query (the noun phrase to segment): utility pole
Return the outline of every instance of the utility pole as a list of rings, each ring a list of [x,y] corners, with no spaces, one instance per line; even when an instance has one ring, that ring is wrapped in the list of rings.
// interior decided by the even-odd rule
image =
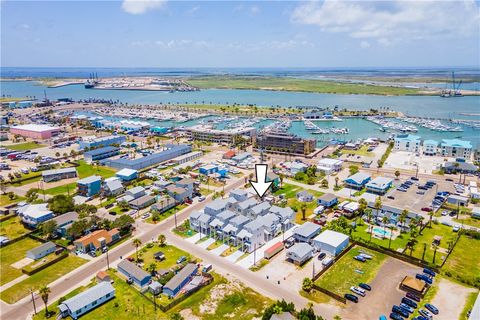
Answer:
[[[254,265],[256,265],[256,244],[254,244]]]
[[[109,267],[109,258],[108,249],[107,247],[106,256],[107,266],[107,270],[111,269]]]
[[[35,316],[37,314],[35,302],[34,297],[33,291],[34,290],[30,289],[31,297],[33,305],[34,311]]]

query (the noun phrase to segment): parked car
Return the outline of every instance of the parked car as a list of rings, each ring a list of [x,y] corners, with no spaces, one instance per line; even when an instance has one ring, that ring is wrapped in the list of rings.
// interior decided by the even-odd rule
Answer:
[[[414,309],[406,304],[402,303],[400,304],[400,308],[401,308],[409,313],[413,313],[414,311]]]
[[[410,299],[405,297],[403,297],[401,301],[403,303],[413,308],[417,308],[417,303]]]
[[[431,320],[433,317],[431,313],[424,309],[421,309],[419,312],[420,314],[429,320]]]
[[[422,299],[418,296],[412,293],[408,292],[406,293],[406,297],[415,301],[420,302],[421,300]]]
[[[199,202],[201,202],[205,200],[206,199],[205,196],[200,196],[198,199]]]
[[[436,273],[428,268],[424,268],[423,271],[426,274],[430,276],[435,277],[436,275]]]
[[[395,304],[392,308],[392,312],[396,313],[400,315],[405,318],[408,318],[409,317],[409,313],[398,306],[396,305]]]
[[[366,295],[365,290],[362,289],[354,286],[350,287],[350,290],[356,294],[359,295],[363,297]]]
[[[446,181],[453,182],[454,180],[450,178],[445,179]]]
[[[428,207],[425,207],[421,208],[422,211],[427,212],[431,212],[432,210],[432,208]]]
[[[318,260],[322,260],[326,257],[326,253],[323,252],[318,255]]]
[[[354,259],[362,262],[366,262],[366,258],[362,257],[364,256],[356,255],[358,256],[354,256]]]
[[[358,297],[352,294],[347,293],[347,294],[344,295],[344,298],[351,301],[355,303],[358,303]]]
[[[443,210],[441,213],[442,216],[447,216],[449,213],[449,211],[447,210]]]
[[[421,315],[418,316],[412,319],[413,320],[429,320],[427,318]]]
[[[417,272],[416,277],[416,278],[425,282],[428,284],[432,284],[433,283],[432,279],[431,279],[427,276],[423,274],[418,274]]]
[[[372,290],[370,289],[372,289],[370,285],[364,283],[360,283],[358,286],[363,289],[370,291]]]
[[[406,189],[402,188],[398,188],[395,190],[399,191],[404,192],[408,191]]]
[[[396,313],[391,312],[389,317],[391,318],[389,319],[398,320],[403,320],[403,317]]]
[[[435,315],[437,315],[439,313],[439,309],[433,305],[429,303],[427,303],[426,305],[425,303],[425,308],[429,310],[429,311]]]
[[[418,181],[420,180],[416,177],[411,177],[410,179],[414,181]]]
[[[426,193],[423,191],[417,191],[416,194],[423,195]]]
[[[458,225],[454,225],[452,231],[454,232],[458,232],[460,230],[460,226]]]
[[[187,260],[187,257],[186,256],[182,256],[178,259],[177,259],[176,263],[179,264]]]
[[[391,196],[387,196],[388,199],[390,199],[394,200],[395,198],[396,197],[389,195]]]
[[[292,247],[295,243],[294,239],[292,238],[288,238],[290,239],[286,239],[284,242],[286,248],[288,248]]]

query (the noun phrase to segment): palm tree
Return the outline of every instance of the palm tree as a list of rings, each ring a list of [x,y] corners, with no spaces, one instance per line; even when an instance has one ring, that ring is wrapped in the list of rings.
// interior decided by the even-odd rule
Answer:
[[[280,173],[279,175],[280,183],[280,187],[283,188],[283,186],[284,174]]]
[[[383,238],[385,237],[387,222],[388,224],[388,220],[387,216],[384,216],[382,219],[383,227],[384,229]]]
[[[338,188],[338,184],[339,178],[338,176],[336,177],[335,178],[335,188]]]
[[[395,174],[396,179],[398,180],[398,179],[400,175],[401,174],[399,170],[396,170],[394,174]]]
[[[404,224],[406,221],[406,219],[408,215],[408,210],[406,209],[404,209],[401,213],[399,217],[399,223],[400,221],[402,232],[404,228],[405,227]]]
[[[432,225],[432,221],[433,215],[434,214],[433,210],[429,212],[429,226],[431,229]]]
[[[305,218],[307,206],[305,203],[302,203],[300,207],[300,209],[302,213],[302,220],[306,220],[306,216]]]
[[[157,268],[157,264],[154,262],[153,262],[149,264],[147,268],[147,272],[148,271],[153,275],[155,275]]]
[[[40,295],[45,305],[45,314],[48,315],[49,315],[48,306],[47,307],[49,296],[49,295],[51,292],[50,288],[47,286],[42,286],[39,290]]]
[[[138,248],[142,243],[140,239],[136,238],[137,239],[133,239],[132,243],[135,247],[136,251],[136,257],[137,263],[139,259],[138,258]]]
[[[379,212],[382,207],[382,202],[380,197],[377,197],[374,204],[374,208],[376,209],[376,214],[375,221],[376,223],[379,213]]]
[[[433,249],[434,251],[433,260],[433,264],[435,264],[436,257],[436,253],[438,249],[438,245],[434,243],[435,244],[432,244]]]
[[[390,232],[389,243],[389,250],[391,246],[391,242],[393,233],[393,226],[390,225],[389,228]]]
[[[313,281],[309,278],[307,277],[303,279],[302,286],[302,290],[306,292],[310,292],[313,286]]]
[[[158,237],[159,245],[161,247],[165,246],[166,244],[166,236],[164,234],[160,234]]]

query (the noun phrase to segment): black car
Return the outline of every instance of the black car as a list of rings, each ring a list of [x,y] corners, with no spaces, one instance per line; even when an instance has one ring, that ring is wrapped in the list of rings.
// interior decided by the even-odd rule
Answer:
[[[454,180],[450,178],[445,179],[446,181],[453,182]]]
[[[405,297],[403,297],[401,301],[403,303],[413,308],[417,308],[418,307],[417,303],[410,299]]]
[[[318,260],[322,260],[326,257],[326,253],[323,253],[323,252],[318,255]]]
[[[344,298],[351,301],[355,303],[358,303],[358,297],[352,294],[347,293],[347,294],[344,295]]]
[[[403,320],[403,317],[396,313],[391,313],[390,315],[390,319],[397,320]]]
[[[411,177],[410,179],[414,181],[418,181],[420,180],[416,177]]]
[[[406,293],[406,297],[415,301],[420,302],[421,300],[422,299],[418,296],[412,293],[408,292]]]
[[[363,283],[361,283],[358,285],[361,289],[362,288],[366,290],[371,291],[371,286],[367,284]]]
[[[394,200],[395,198],[396,197],[389,195],[391,196],[387,196],[388,199],[390,199]]]
[[[392,308],[392,312],[396,313],[404,317],[404,318],[408,318],[409,317],[409,313],[403,309],[396,305],[395,304]]]

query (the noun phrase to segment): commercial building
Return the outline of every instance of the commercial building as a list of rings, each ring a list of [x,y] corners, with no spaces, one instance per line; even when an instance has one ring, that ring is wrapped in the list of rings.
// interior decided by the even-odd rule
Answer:
[[[342,160],[326,158],[322,159],[318,161],[317,169],[318,171],[322,171],[326,174],[330,174],[334,172],[339,172],[342,168],[343,161]]]
[[[106,247],[110,244],[120,239],[120,235],[119,230],[115,228],[109,231],[103,229],[95,231],[85,236],[74,241],[73,244],[76,250],[82,253],[87,253],[91,251],[95,251],[98,249]]]
[[[152,166],[156,165],[162,162],[170,160],[181,155],[189,153],[192,149],[191,145],[182,144],[178,145],[166,145],[166,149],[158,153],[151,154],[144,157],[131,160],[132,159],[121,159],[109,160],[111,159],[102,160],[103,164],[114,168],[121,169],[125,168],[139,170]]]
[[[66,300],[59,304],[58,308],[60,313],[63,318],[69,316],[74,319],[77,319],[84,314],[110,300],[115,297],[115,290],[109,282],[103,281],[98,284],[86,290],[71,298]]]
[[[364,186],[371,180],[371,176],[365,173],[359,172],[347,178],[344,182],[346,186],[351,188],[358,189],[363,189]]]
[[[86,148],[92,149],[93,148],[98,148],[115,145],[119,145],[126,141],[126,137],[123,135],[110,135],[112,136],[90,138],[80,141],[79,142],[79,148],[82,150]]]
[[[438,145],[439,145],[438,141],[434,140],[425,140],[423,143],[423,153],[426,155],[433,156],[437,155],[438,149]]]
[[[466,159],[470,158],[472,151],[472,145],[470,141],[466,141],[457,139],[443,139],[441,143],[439,152],[441,156]]]
[[[58,136],[61,131],[60,127],[55,127],[43,124],[39,125],[40,124],[28,124],[24,125],[19,125],[10,127],[10,132],[13,136],[17,134],[26,138],[39,139],[49,139],[53,137]]]
[[[477,172],[478,168],[476,165],[462,161],[458,161],[454,162],[447,162],[443,164],[443,169],[445,173],[449,174],[453,173],[472,174]]]
[[[419,136],[413,135],[407,135],[401,134],[403,135],[398,135],[394,140],[394,150],[398,151],[402,151],[415,152],[415,153],[419,152],[421,141]]]
[[[314,238],[312,242],[313,246],[322,252],[328,253],[333,256],[337,255],[347,247],[349,243],[349,236],[335,231],[330,230],[326,230]]]
[[[46,242],[39,246],[32,249],[28,251],[27,252],[26,256],[31,259],[36,260],[40,259],[54,252],[56,248],[56,245],[52,242]]]
[[[125,168],[117,172],[116,173],[116,177],[120,178],[123,181],[130,181],[136,179],[138,176],[138,171],[133,169],[131,169]]]
[[[382,177],[378,177],[366,183],[366,187],[367,191],[372,193],[384,195],[393,184],[393,179],[389,178]]]
[[[287,259],[291,260],[295,265],[301,265],[313,257],[313,252],[314,248],[307,243],[297,243],[287,250],[286,255]]]
[[[101,192],[102,184],[102,177],[94,175],[93,175],[77,181],[78,194],[87,197],[91,197],[100,193]]]
[[[216,172],[218,172],[219,167],[217,166],[219,165],[209,164],[204,166],[203,166],[199,168],[199,173],[204,175],[208,175],[212,174]]]
[[[257,149],[262,149],[271,152],[289,153],[292,154],[307,155],[311,153],[315,150],[316,146],[316,139],[305,139],[298,136],[287,133],[279,132],[269,132],[261,134],[257,137],[256,146]]]
[[[256,136],[256,129],[253,127],[242,127],[227,129],[220,130],[214,129],[210,126],[206,125],[196,125],[185,129],[188,137],[195,140],[205,141],[219,143],[235,144],[239,137],[243,137],[250,140]]]
[[[203,152],[201,151],[194,151],[196,152],[191,152],[178,157],[172,159],[171,162],[176,165],[180,165],[199,158],[203,155]]]
[[[145,287],[149,283],[151,279],[151,275],[139,267],[135,264],[125,259],[120,262],[117,267],[118,271],[124,275],[129,279],[133,281],[134,284],[141,288]]]
[[[467,206],[470,198],[454,194],[447,196],[447,203],[448,203],[455,206]]]
[[[17,215],[21,218],[23,223],[33,228],[35,228],[40,224],[53,218],[54,216],[53,212],[48,209],[48,204],[44,203],[45,204],[32,204],[26,205],[17,209]]]
[[[77,177],[77,171],[75,167],[71,167],[69,168],[65,168],[49,170],[46,170],[42,172],[42,178],[44,182],[48,182],[57,181],[65,179],[73,178]]]
[[[88,163],[112,157],[119,154],[119,147],[108,146],[106,147],[100,148],[88,151],[83,154],[84,156],[84,160]]]
[[[169,281],[164,285],[163,289],[163,293],[169,296],[175,296],[181,289],[184,286],[189,282],[192,276],[196,274],[198,270],[198,265],[191,263],[189,263],[184,267]]]

